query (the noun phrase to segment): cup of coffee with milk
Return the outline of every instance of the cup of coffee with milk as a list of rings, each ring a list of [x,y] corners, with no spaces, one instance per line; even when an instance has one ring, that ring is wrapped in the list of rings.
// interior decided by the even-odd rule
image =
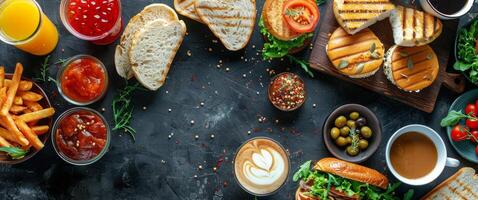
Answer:
[[[277,142],[271,138],[263,137],[255,137],[242,144],[237,151],[234,158],[234,175],[237,182],[244,190],[253,195],[258,196],[265,196],[273,194],[279,190],[285,183],[289,174],[290,164],[289,157],[285,149]]]
[[[393,175],[400,181],[410,185],[425,185],[435,180],[443,171],[445,167],[457,167],[461,164],[458,160],[447,157],[447,153],[445,144],[437,132],[426,126],[417,124],[413,124],[404,127],[396,131],[389,140],[386,147],[386,159],[387,165]]]

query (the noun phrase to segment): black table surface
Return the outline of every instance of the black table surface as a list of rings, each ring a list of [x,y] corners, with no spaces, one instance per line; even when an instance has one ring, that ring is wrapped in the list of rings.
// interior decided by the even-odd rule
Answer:
[[[258,136],[268,136],[278,141],[289,150],[292,170],[286,185],[274,195],[257,199],[292,199],[297,185],[290,178],[299,165],[305,161],[331,156],[324,145],[321,132],[325,118],[335,108],[346,103],[358,103],[370,108],[382,122],[383,138],[379,150],[363,164],[386,174],[393,183],[397,181],[387,169],[385,161],[385,146],[388,138],[400,127],[410,124],[425,124],[437,131],[446,142],[449,156],[460,159],[460,167],[469,166],[477,169],[478,165],[466,161],[459,157],[448,141],[445,130],[439,126],[439,122],[446,114],[449,106],[458,95],[442,88],[433,113],[425,113],[357,86],[317,73],[312,79],[297,66],[286,61],[262,62],[260,53],[263,43],[257,27],[249,44],[245,49],[237,52],[227,51],[206,26],[180,16],[187,24],[188,33],[172,65],[166,84],[156,92],[136,92],[134,99],[135,110],[132,125],[137,130],[136,141],[121,131],[113,133],[110,150],[99,162],[83,167],[70,165],[57,156],[49,140],[43,150],[26,162],[13,166],[0,165],[0,198],[5,199],[210,199],[255,199],[239,187],[234,179],[231,166],[235,150],[247,139]],[[60,33],[60,43],[52,55],[52,62],[79,54],[90,54],[99,58],[107,66],[111,84],[105,98],[100,102],[90,106],[96,110],[106,109],[104,114],[112,126],[111,102],[118,89],[122,88],[125,82],[116,73],[114,66],[114,45],[97,46],[76,38],[63,27],[59,18],[59,0],[39,0],[44,11],[56,25]],[[308,97],[303,107],[296,113],[284,113],[277,110],[268,102],[266,93],[272,70],[277,73],[288,70],[298,73],[305,81]],[[3,43],[0,46],[0,64],[7,66],[7,72],[12,72],[16,61],[25,64],[25,77],[33,77],[39,70],[44,58],[29,55]],[[122,0],[124,23],[149,3],[162,2],[172,6],[172,1],[138,0]],[[414,187],[402,184],[398,190],[400,195],[412,187],[415,191],[416,199],[456,172],[457,168],[446,168],[439,178],[426,186]],[[53,81],[41,84],[50,96],[58,115],[69,108],[74,107],[59,96]],[[57,68],[51,66],[50,74],[55,77]],[[258,1],[257,6],[260,12],[264,1]],[[467,15],[462,21],[470,20],[471,16]],[[217,166],[217,172],[212,171]],[[308,57],[306,52],[302,56]]]

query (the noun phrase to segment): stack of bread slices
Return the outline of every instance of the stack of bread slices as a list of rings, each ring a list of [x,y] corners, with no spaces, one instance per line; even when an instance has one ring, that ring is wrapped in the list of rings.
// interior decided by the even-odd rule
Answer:
[[[255,0],[174,0],[174,7],[179,13],[196,21],[206,24],[219,39],[228,50],[235,51],[239,50],[245,47],[249,41],[254,29],[256,16],[256,9]]]
[[[186,33],[186,26],[184,22],[179,19],[175,11],[167,5],[158,3],[146,6],[143,10],[131,19],[126,27],[119,43],[116,48],[115,57],[115,64],[118,74],[125,79],[129,79],[134,76],[144,87],[150,90],[158,90],[164,83],[174,57],[182,42]]]

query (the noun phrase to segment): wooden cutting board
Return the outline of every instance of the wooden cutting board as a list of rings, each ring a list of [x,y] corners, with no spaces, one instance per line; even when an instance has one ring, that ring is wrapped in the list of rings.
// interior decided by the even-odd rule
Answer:
[[[384,95],[423,111],[430,113],[434,110],[436,100],[442,84],[446,87],[454,92],[459,93],[463,92],[465,87],[465,80],[462,74],[446,73],[449,58],[454,48],[454,43],[459,20],[450,20],[446,21],[442,20],[444,26],[442,34],[430,45],[436,53],[439,59],[440,69],[437,78],[433,84],[418,93],[414,92],[406,92],[399,89],[388,81],[382,68],[374,75],[370,77],[361,79],[353,79],[343,75],[338,72],[329,60],[325,50],[330,35],[339,25],[336,20],[332,10],[333,0],[329,0],[325,6],[326,9],[321,13],[321,21],[319,25],[319,31],[309,61],[312,68],[321,72],[355,84]],[[385,46],[386,50],[394,45],[392,30],[388,18],[369,27],[380,39]]]

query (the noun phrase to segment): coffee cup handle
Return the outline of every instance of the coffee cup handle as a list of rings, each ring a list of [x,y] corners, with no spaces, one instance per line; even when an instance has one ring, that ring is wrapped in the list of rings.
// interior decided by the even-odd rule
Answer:
[[[456,159],[448,157],[446,159],[446,164],[444,164],[448,167],[454,167],[454,168],[459,166],[460,165],[460,161]]]

